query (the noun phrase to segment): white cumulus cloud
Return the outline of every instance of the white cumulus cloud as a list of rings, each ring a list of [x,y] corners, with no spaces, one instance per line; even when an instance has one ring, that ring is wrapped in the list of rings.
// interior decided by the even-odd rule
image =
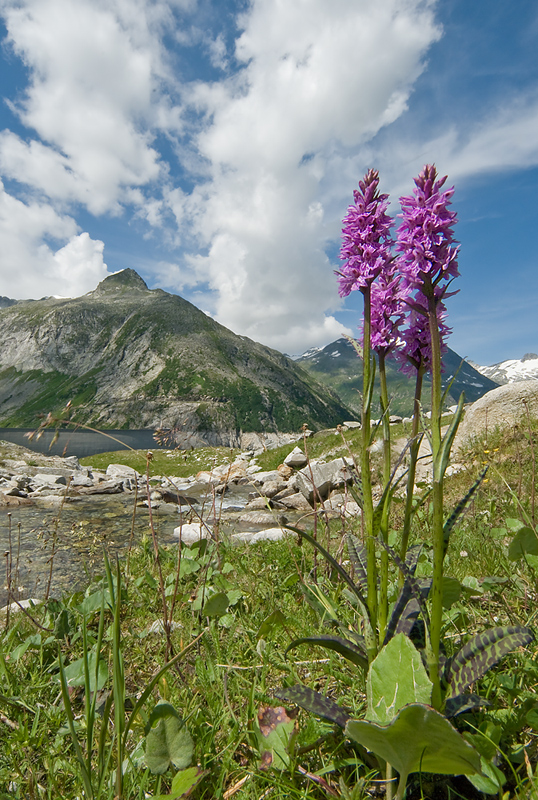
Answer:
[[[230,78],[216,83],[200,83],[193,87],[191,101],[208,119],[196,142],[211,177],[182,202],[182,212],[208,253],[190,261],[201,280],[207,280],[213,292],[213,311],[219,321],[239,332],[293,353],[302,347],[325,343],[343,331],[332,315],[339,306],[333,270],[325,252],[326,239],[335,233],[326,229],[322,197],[327,165],[334,152],[363,143],[404,111],[413,83],[423,68],[426,50],[440,35],[429,3],[380,0],[376,3],[315,0],[287,3],[276,0],[254,0],[242,19],[243,30],[236,43],[236,54],[242,68]],[[349,175],[350,188],[360,176]]]
[[[103,260],[103,242],[91,239],[88,233],[77,234],[77,224],[71,217],[57,214],[49,205],[35,202],[24,203],[6,192],[0,181],[0,250],[2,254],[0,270],[2,293],[6,296],[17,299],[35,298],[56,294],[67,296],[77,296],[93,289],[97,283],[106,277],[107,270]],[[54,244],[68,238],[68,243],[55,251]]]

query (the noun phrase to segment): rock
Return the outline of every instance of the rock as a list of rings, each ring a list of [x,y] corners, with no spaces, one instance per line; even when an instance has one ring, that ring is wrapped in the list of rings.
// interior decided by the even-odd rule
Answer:
[[[79,494],[89,495],[98,494],[112,494],[121,493],[124,491],[123,480],[117,480],[115,481],[110,481],[100,482],[96,485],[88,487],[83,486],[78,489]]]
[[[312,462],[309,467],[302,469],[297,475],[297,481],[299,490],[310,503],[313,504],[314,498],[314,487],[315,485],[317,499],[325,500],[329,495],[331,491],[352,482],[352,477],[350,468],[345,459],[339,458],[327,463]]]
[[[0,507],[11,506],[29,505],[33,505],[34,501],[30,498],[26,497],[16,497],[7,495],[0,491]]]
[[[280,480],[270,480],[268,481],[264,481],[260,489],[262,495],[267,498],[272,498],[287,487],[286,481]]]
[[[184,495],[179,492],[174,488],[170,488],[161,486],[158,491],[162,499],[165,503],[172,503],[178,505],[192,506],[197,504],[198,502],[196,498]]]
[[[42,600],[31,598],[21,600],[12,602],[9,606],[5,606],[0,609],[0,613],[6,613],[8,610],[11,614],[19,612],[24,609],[30,609],[34,607],[42,604]]]
[[[280,473],[276,470],[269,471],[262,471],[257,473],[255,477],[254,483],[258,486],[266,482],[271,481],[280,481],[281,479]]]
[[[67,486],[67,479],[64,475],[54,474],[41,473],[33,476],[32,480],[32,484],[36,487],[43,487],[47,486],[50,487],[64,485],[62,486]]]
[[[245,525],[272,525],[275,521],[275,515],[267,511],[263,511],[248,511],[240,515],[238,519],[238,523]]]
[[[362,426],[360,422],[356,421],[345,421],[342,426],[343,427],[347,429],[360,429]]]
[[[389,423],[392,424],[396,424],[401,423],[403,422],[403,418],[401,416],[397,415],[390,415],[389,418]]]
[[[124,479],[129,478],[133,478],[137,479],[140,478],[140,474],[133,468],[120,464],[111,464],[107,467],[106,474],[109,478],[122,478]]]
[[[93,486],[93,480],[87,475],[82,474],[78,475],[75,474],[71,481],[70,485],[74,488],[81,487],[88,487]]]
[[[249,511],[267,510],[267,503],[265,498],[257,495],[249,500],[245,507],[245,511]]]
[[[287,481],[293,474],[293,469],[289,465],[281,464],[277,468],[278,472],[283,479]]]
[[[466,444],[485,435],[486,429],[491,432],[498,427],[509,427],[519,423],[526,427],[527,408],[531,417],[538,417],[538,380],[527,380],[504,385],[488,392],[476,401],[466,410],[464,418],[460,425],[453,448],[453,453]]]
[[[301,492],[296,492],[286,496],[279,496],[277,502],[290,510],[306,510],[311,511],[312,507],[308,501]]]
[[[189,545],[202,539],[212,539],[212,531],[207,525],[199,522],[193,523],[184,523],[174,529],[173,533],[174,537],[178,538],[184,545]]]
[[[254,533],[249,532],[234,534],[231,538],[232,542],[241,542],[250,544],[254,544],[261,541],[280,541],[288,536],[298,536],[294,532],[282,528],[275,527]]]
[[[295,447],[291,452],[284,460],[284,464],[289,467],[299,469],[305,466],[308,462],[307,458],[304,453],[299,447]]]

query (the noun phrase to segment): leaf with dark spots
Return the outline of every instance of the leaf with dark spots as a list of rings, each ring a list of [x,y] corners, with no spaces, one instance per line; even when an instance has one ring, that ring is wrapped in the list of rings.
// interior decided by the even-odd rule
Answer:
[[[289,764],[292,741],[296,732],[295,713],[289,713],[282,707],[261,706],[259,710],[254,728],[256,734],[261,760],[260,769],[265,770],[272,766],[283,771]]]
[[[379,536],[378,542],[388,553],[393,562],[398,568],[404,577],[406,585],[408,584],[410,592],[418,604],[425,624],[429,631],[429,615],[423,595],[423,588],[420,581],[415,578],[413,573],[392,548]]]
[[[347,534],[346,539],[349,557],[354,570],[355,576],[362,592],[367,594],[368,588],[366,547],[360,542],[356,536]]]
[[[462,713],[482,707],[486,707],[491,705],[486,699],[473,694],[462,694],[446,701],[444,711],[445,717],[450,718]]]
[[[303,685],[295,685],[297,686],[279,690],[275,693],[278,698],[286,702],[294,703],[305,710],[344,728],[347,722],[351,717],[344,709],[333,701],[317,692]]]
[[[471,487],[463,498],[459,502],[456,506],[453,511],[444,524],[443,529],[444,544],[443,549],[443,556],[445,555],[448,548],[449,540],[451,532],[458,520],[469,504],[473,496],[479,487],[485,477],[488,468],[486,467],[475,482]]]
[[[367,653],[365,648],[350,641],[337,636],[325,635],[317,635],[319,636],[306,637],[295,640],[286,648],[285,655],[292,649],[302,644],[311,644],[318,645],[337,652],[348,660],[357,665],[366,669],[368,665]]]
[[[446,675],[446,681],[448,688],[446,698],[451,699],[461,694],[473,683],[480,678],[506,655],[518,647],[527,645],[535,638],[530,629],[522,626],[505,626],[487,630],[472,637],[453,658]]]
[[[418,564],[419,559],[423,549],[423,544],[418,544],[412,546],[408,548],[405,558],[405,564],[410,574],[414,575]]]
[[[280,725],[292,722],[296,714],[293,713],[289,714],[284,707],[276,707],[266,706],[260,708],[258,714],[258,724],[262,735],[267,738]]]
[[[420,613],[421,607],[413,593],[410,583],[406,580],[395,605],[387,628],[384,643],[385,646],[395,634],[402,633],[409,636],[414,625]],[[424,601],[427,599],[432,583],[431,579],[414,579]]]

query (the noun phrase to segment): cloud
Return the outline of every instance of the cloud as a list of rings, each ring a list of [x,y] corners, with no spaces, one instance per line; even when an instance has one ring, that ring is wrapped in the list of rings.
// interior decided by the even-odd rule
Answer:
[[[66,296],[77,296],[93,289],[97,283],[107,275],[106,265],[103,261],[103,242],[91,239],[88,233],[77,234],[77,224],[71,217],[58,214],[47,204],[33,202],[25,203],[7,193],[0,181],[0,250],[2,254],[0,278],[4,294],[15,299],[25,299],[58,294]],[[68,239],[67,244],[55,251],[51,242],[64,241]]]
[[[333,232],[327,228],[320,196],[332,153],[365,142],[404,112],[413,83],[424,67],[423,56],[439,35],[429,3],[382,0],[374,5],[337,0],[329,5],[323,0],[284,3],[273,0],[254,0],[241,21],[243,30],[236,43],[236,57],[242,66],[236,74],[217,83],[200,83],[194,86],[189,100],[207,122],[195,141],[211,178],[182,200],[183,222],[189,224],[207,253],[189,261],[201,281],[208,281],[213,290],[213,311],[218,320],[238,332],[289,351],[327,342],[327,337],[343,332],[331,313],[340,306],[332,268],[323,248]]]
[[[153,109],[153,93],[166,72],[161,57],[161,46],[156,30],[163,16],[163,4],[147,4],[139,0],[128,3],[117,0],[105,3],[98,0],[27,0],[23,3],[5,0],[3,6],[10,45],[29,70],[30,82],[25,93],[13,107],[23,124],[37,133],[39,139],[26,141],[11,132],[4,132],[0,144],[0,162],[5,175],[30,185],[50,199],[82,202],[94,215],[118,210],[126,188],[144,185],[158,178],[160,171],[158,153],[152,146],[148,128]]]

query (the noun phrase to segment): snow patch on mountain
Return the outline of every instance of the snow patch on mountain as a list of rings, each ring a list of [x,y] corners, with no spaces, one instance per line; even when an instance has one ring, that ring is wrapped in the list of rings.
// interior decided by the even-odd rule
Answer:
[[[520,381],[538,379],[538,354],[534,353],[527,353],[520,359],[511,359],[489,366],[482,366],[469,362],[478,372],[499,384],[505,384]]]

